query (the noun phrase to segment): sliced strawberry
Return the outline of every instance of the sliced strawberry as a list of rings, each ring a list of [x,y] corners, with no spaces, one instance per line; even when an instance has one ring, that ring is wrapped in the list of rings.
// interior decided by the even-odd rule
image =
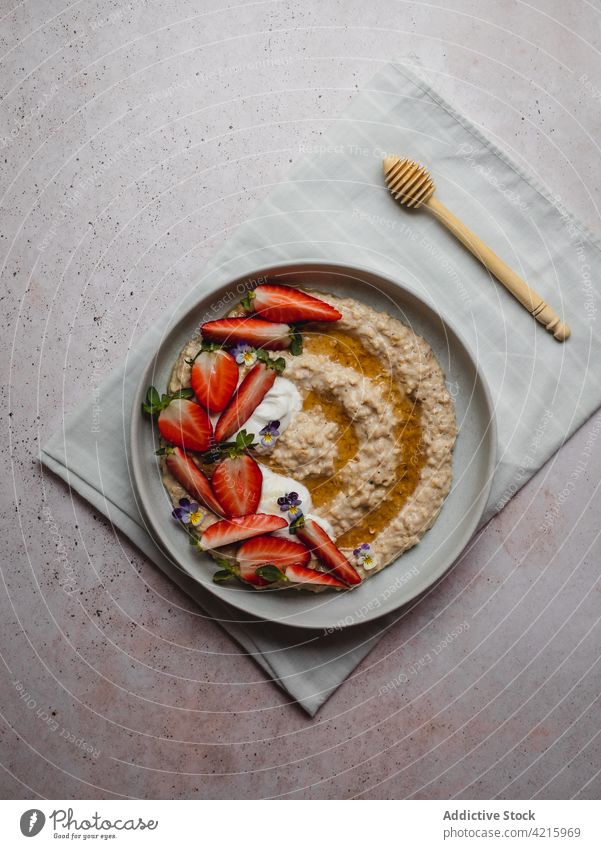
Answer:
[[[166,464],[169,471],[185,490],[189,494],[218,516],[224,516],[224,510],[213,493],[208,478],[180,448],[175,447],[166,459]]]
[[[197,400],[211,413],[221,412],[228,404],[238,384],[239,371],[236,362],[230,353],[222,349],[210,351],[202,351],[194,361],[191,371],[191,385]]]
[[[170,401],[168,406],[161,411],[158,417],[158,425],[160,433],[167,441],[188,451],[196,451],[203,452],[209,449],[213,434],[212,424],[206,411],[196,403],[190,400],[178,398]]]
[[[210,321],[200,326],[203,339],[232,346],[242,343],[247,343],[254,347],[270,350],[281,350],[289,347],[292,341],[289,324],[269,322],[259,318],[234,317]]]
[[[236,556],[239,564],[240,572],[240,577],[244,580],[257,586],[266,586],[268,582],[255,573],[260,566],[271,564],[284,572],[290,566],[297,565],[306,566],[310,559],[310,554],[304,546],[289,540],[271,536],[261,536],[246,541],[239,548]]]
[[[342,588],[346,588],[347,585],[330,574],[322,572],[297,564],[286,567],[285,575],[288,580],[295,583],[306,583],[331,587]]]
[[[240,429],[248,419],[273,385],[276,377],[276,371],[261,362],[257,362],[249,372],[239,386],[229,405],[220,416],[215,429],[215,437],[218,442],[226,440]]]
[[[272,532],[287,526],[287,521],[283,518],[275,515],[258,513],[230,519],[224,519],[213,524],[202,534],[201,544],[203,549],[211,549]]]
[[[251,302],[253,310],[263,318],[276,322],[294,322],[307,321],[334,322],[339,320],[343,317],[338,310],[321,300],[298,289],[287,286],[268,284],[261,284],[255,288],[251,295]]]
[[[299,524],[296,529],[297,536],[315,555],[325,565],[341,580],[348,585],[354,585],[361,582],[361,577],[345,556],[337,547],[320,525],[313,520],[305,517],[303,525]]]
[[[240,517],[256,512],[261,498],[263,476],[259,466],[254,459],[245,454],[233,457],[228,457],[221,461],[215,470],[211,481],[213,490],[227,517]]]

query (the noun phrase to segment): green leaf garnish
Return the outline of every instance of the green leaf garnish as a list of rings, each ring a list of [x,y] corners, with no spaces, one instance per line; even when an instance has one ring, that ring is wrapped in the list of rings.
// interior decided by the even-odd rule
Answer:
[[[233,573],[227,570],[219,570],[214,573],[212,577],[212,581],[217,584],[225,583],[229,581],[234,577]]]
[[[203,462],[211,464],[216,462],[225,455],[227,455],[232,458],[238,456],[246,451],[256,447],[259,444],[255,442],[255,435],[247,433],[244,428],[237,435],[235,441],[228,441],[219,443],[200,456]]]
[[[284,357],[279,357],[276,359],[272,359],[268,352],[263,349],[256,349],[257,360],[264,363],[269,368],[273,369],[276,373],[280,374],[284,371],[286,364]]]
[[[279,568],[272,564],[265,564],[255,570],[255,574],[262,578],[270,583],[287,580],[286,576]]]
[[[254,291],[250,290],[249,291],[246,296],[240,301],[240,305],[245,311],[249,312],[253,311],[253,307],[252,302],[256,296],[255,295]]]
[[[224,583],[237,576],[238,570],[236,564],[225,558],[218,556],[213,557],[215,563],[221,568],[213,574],[212,579],[215,583]]]
[[[160,395],[154,386],[150,386],[147,392],[145,400],[142,404],[142,410],[149,415],[156,415],[166,408],[174,399],[189,399],[193,397],[193,390],[189,387],[184,388],[172,394],[166,394]]]
[[[150,386],[147,391],[145,400],[142,405],[143,411],[152,415],[158,412],[162,409],[161,402],[161,398],[158,392],[154,386]]]
[[[202,547],[201,540],[202,532],[198,529],[190,525],[184,526],[188,536],[188,541],[189,545],[198,548],[199,550],[204,551]]]
[[[291,344],[289,349],[292,355],[295,356],[301,355],[303,351],[303,340],[302,335],[298,327],[293,327],[291,331]]]
[[[254,443],[254,434],[250,434],[243,428],[236,436],[235,445],[237,449],[244,450],[248,448],[252,447],[257,443]]]

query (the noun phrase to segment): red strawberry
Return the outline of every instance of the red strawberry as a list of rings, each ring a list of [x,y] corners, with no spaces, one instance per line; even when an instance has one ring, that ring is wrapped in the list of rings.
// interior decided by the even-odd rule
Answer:
[[[253,514],[231,519],[224,519],[213,524],[202,534],[201,545],[203,549],[212,549],[253,537],[269,533],[287,526],[287,522],[284,518],[269,514]]]
[[[220,516],[224,516],[224,511],[212,491],[208,478],[182,450],[176,447],[166,458],[166,464],[169,471],[187,492],[215,514]]]
[[[243,454],[239,456],[229,457],[221,461],[215,470],[211,481],[213,490],[227,517],[240,517],[256,512],[261,498],[263,476],[260,468],[254,459],[247,455]]]
[[[249,372],[239,386],[229,405],[221,415],[217,423],[215,431],[215,437],[218,442],[226,440],[242,427],[273,385],[276,377],[276,371],[268,366],[263,362],[257,362]]]
[[[307,583],[332,587],[342,588],[346,588],[346,584],[329,574],[312,569],[296,564],[286,567],[285,575],[288,580],[295,583]]]
[[[258,567],[271,563],[283,572],[290,566],[297,565],[306,566],[310,559],[310,555],[306,548],[298,543],[277,537],[267,536],[261,536],[246,541],[239,548],[236,556],[239,564],[240,577],[244,580],[257,586],[266,586],[269,582],[255,574]]]
[[[274,323],[257,318],[233,317],[207,322],[200,326],[203,339],[214,342],[224,343],[232,346],[242,343],[247,343],[254,347],[272,350],[278,350],[288,348],[292,341],[289,325],[282,323]]]
[[[211,413],[221,412],[228,404],[237,386],[239,374],[238,366],[231,354],[222,349],[202,351],[196,358],[191,368],[191,385],[197,400]]]
[[[315,555],[325,565],[341,580],[350,585],[361,583],[361,577],[345,556],[337,547],[320,525],[313,520],[305,517],[304,523],[297,526],[296,533],[298,537]]]
[[[268,284],[263,284],[256,287],[250,294],[252,307],[254,311],[262,317],[274,322],[294,322],[307,321],[334,322],[339,320],[343,317],[338,310],[325,302],[300,290],[287,286]]]
[[[175,398],[160,413],[158,419],[158,425],[161,435],[169,442],[186,450],[203,452],[209,449],[212,440],[213,432],[212,424],[206,411],[196,403],[188,399]]]

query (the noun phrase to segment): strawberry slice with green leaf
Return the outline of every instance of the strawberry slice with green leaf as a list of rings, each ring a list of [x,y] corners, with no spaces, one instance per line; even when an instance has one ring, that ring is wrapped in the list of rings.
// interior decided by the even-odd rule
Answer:
[[[287,580],[294,583],[307,584],[330,587],[340,589],[346,589],[347,585],[331,574],[310,568],[297,564],[293,564],[292,566],[288,566],[285,571],[285,576]]]
[[[184,388],[174,393],[161,395],[154,386],[148,388],[145,399],[142,403],[142,411],[150,415],[154,415],[158,414],[170,404],[172,400],[181,399],[191,399],[193,396],[193,391],[190,387]]]
[[[238,577],[238,566],[232,558],[226,558],[213,554],[212,557],[216,564],[220,567],[212,576],[212,581],[216,584],[221,584],[229,582],[233,578]]]
[[[327,572],[321,572],[317,569],[311,569],[307,566],[303,566],[299,563],[293,563],[292,566],[287,566],[284,572],[272,563],[266,563],[265,566],[259,566],[255,573],[260,578],[264,579],[269,584],[290,582],[292,584],[311,584],[317,587],[328,587],[339,590],[344,590],[348,589],[347,585]]]
[[[224,516],[224,510],[214,494],[207,476],[196,465],[193,460],[177,447],[166,449],[166,465],[170,473],[191,496],[200,502],[212,512],[219,516]]]
[[[287,521],[278,515],[256,513],[250,515],[221,520],[209,526],[202,534],[200,545],[203,550],[213,549],[254,537],[271,533],[287,526]]]
[[[233,446],[225,449],[227,456],[216,466],[211,482],[213,491],[228,518],[245,516],[252,513],[256,513],[261,497],[263,477],[260,467],[253,458],[243,452],[252,445],[253,436],[242,430]]]
[[[337,547],[323,528],[315,521],[307,517],[303,516],[290,526],[290,531],[295,534],[309,549],[335,576],[348,585],[355,585],[361,583],[361,578],[359,574],[346,557]]]
[[[256,569],[256,575],[270,583],[282,583],[289,582],[295,584],[310,584],[316,586],[322,586],[330,588],[343,589],[347,589],[347,585],[332,575],[321,571],[310,568],[300,564],[293,564],[286,567],[285,571],[282,571],[272,564],[267,564]]]
[[[245,343],[257,348],[263,348],[269,350],[282,350],[290,347],[292,343],[294,334],[288,324],[266,321],[260,318],[246,317],[242,316],[219,319],[202,324],[200,329],[204,340],[224,344],[230,347]]]
[[[262,318],[274,322],[280,322],[291,323],[309,321],[326,322],[336,322],[342,318],[342,314],[332,306],[324,301],[301,290],[286,285],[262,284],[247,294],[247,298],[242,302],[243,306],[251,309]]]
[[[265,586],[277,579],[266,572],[264,577],[256,571],[269,566],[282,572],[294,565],[306,566],[310,559],[310,553],[304,546],[292,541],[272,536],[261,536],[245,541],[239,548],[236,556],[239,568],[239,577],[243,580],[256,586]]]
[[[191,385],[197,400],[211,413],[219,413],[227,406],[238,384],[239,370],[235,360],[230,353],[219,347],[211,345],[204,345],[191,363]]]
[[[213,428],[207,412],[200,406],[190,399],[193,394],[192,388],[185,388],[173,394],[159,394],[155,387],[150,387],[147,392],[146,398],[142,405],[143,411],[153,416],[158,414],[158,429],[165,440],[187,451],[196,451],[203,452],[209,450],[213,437]]]
[[[216,425],[215,432],[215,437],[218,442],[226,440],[239,430],[250,417],[274,384],[277,374],[281,372],[286,364],[282,357],[272,361],[265,352],[258,352],[258,356],[262,355],[259,360],[248,373],[238,387],[228,407],[223,411]]]

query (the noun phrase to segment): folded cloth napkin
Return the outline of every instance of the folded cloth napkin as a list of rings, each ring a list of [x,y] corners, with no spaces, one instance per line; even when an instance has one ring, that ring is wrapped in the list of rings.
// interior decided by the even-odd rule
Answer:
[[[401,65],[391,64],[383,67],[332,128],[293,170],[289,181],[274,190],[251,221],[244,223],[215,258],[182,306],[182,311],[209,289],[231,278],[283,260],[324,259],[369,266],[395,277],[430,303],[463,332],[491,386],[498,415],[499,433],[498,466],[484,522],[500,509],[578,426],[601,404],[601,372],[590,367],[600,359],[601,343],[595,330],[598,308],[592,280],[601,275],[601,245],[554,198],[514,164],[433,90]],[[158,550],[144,530],[132,496],[123,437],[129,430],[128,399],[166,327],[157,325],[127,357],[126,365],[111,375],[93,403],[115,412],[98,433],[90,433],[91,401],[70,418],[42,450],[43,462],[106,516],[241,644],[269,675],[312,716],[361,660],[395,617],[328,634],[313,634],[257,621],[227,607],[178,570]],[[397,207],[382,184],[382,156],[390,151],[424,162],[434,173],[439,197],[548,300],[572,327],[572,337],[565,346],[554,341],[427,212],[409,213]]]

